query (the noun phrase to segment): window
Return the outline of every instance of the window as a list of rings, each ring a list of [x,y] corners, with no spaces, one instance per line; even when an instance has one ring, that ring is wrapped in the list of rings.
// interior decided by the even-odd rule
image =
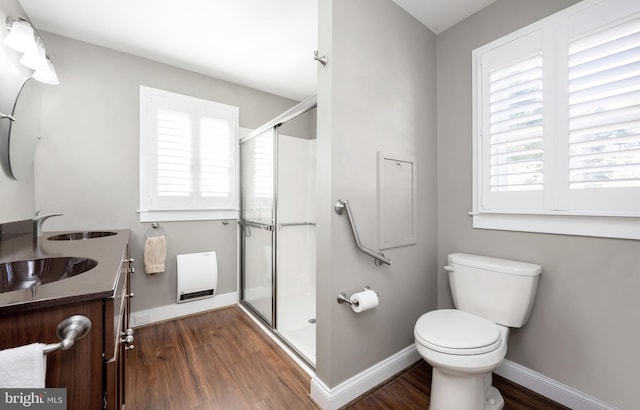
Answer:
[[[140,91],[140,221],[212,219],[236,217],[237,212],[237,164],[238,108],[231,106],[141,86]]]
[[[474,208],[473,213],[474,227],[640,239],[640,3],[633,0],[596,0],[585,1],[475,50],[473,54],[474,106]]]

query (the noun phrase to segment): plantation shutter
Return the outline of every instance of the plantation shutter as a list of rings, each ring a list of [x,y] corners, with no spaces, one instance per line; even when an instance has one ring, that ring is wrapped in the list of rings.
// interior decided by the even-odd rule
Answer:
[[[191,118],[185,113],[159,109],[157,115],[157,154],[156,158],[157,168],[156,190],[158,196],[179,197],[186,197],[191,196],[193,176],[191,171],[192,161],[192,135]]]
[[[233,154],[234,150],[229,121],[225,119],[207,117],[203,117],[201,121],[200,146],[200,193],[202,197],[209,198],[228,198],[232,193]]]
[[[238,108],[213,102],[166,92],[150,90],[148,115],[150,119],[151,128],[149,132],[149,157],[146,162],[149,195],[148,210],[222,210],[235,208],[236,183],[235,158],[237,139],[237,128]]]
[[[542,205],[544,185],[545,125],[543,105],[545,90],[542,44],[542,32],[534,31],[484,53],[481,58],[481,118],[482,124],[479,144],[482,148],[482,201],[483,209],[509,209],[514,210],[533,209]]]
[[[573,16],[569,29],[571,33],[567,50],[568,122],[568,156],[567,163],[569,210],[580,213],[594,213],[605,212],[611,215],[638,215],[640,199],[640,17],[637,12],[633,15],[625,11],[625,7],[638,8],[630,2],[622,2],[613,9],[613,14],[608,20],[601,17],[606,14],[600,5]]]
[[[640,2],[636,0],[585,0],[568,8],[474,50],[473,55],[473,159],[474,163],[473,198],[473,226],[479,228],[586,235],[637,239],[640,213]]]
[[[571,189],[640,187],[640,18],[617,25],[571,42],[569,48],[569,180]]]
[[[523,60],[491,71],[489,75],[489,92],[490,112],[489,116],[490,140],[490,188],[491,192],[502,191],[543,190],[543,129],[542,104],[543,100],[542,85],[542,54],[540,52]]]

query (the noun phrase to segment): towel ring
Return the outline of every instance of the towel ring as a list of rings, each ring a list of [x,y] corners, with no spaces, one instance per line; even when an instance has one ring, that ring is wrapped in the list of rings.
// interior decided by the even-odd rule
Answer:
[[[165,232],[164,228],[159,225],[158,223],[154,222],[145,232],[145,237],[147,238],[163,236]]]

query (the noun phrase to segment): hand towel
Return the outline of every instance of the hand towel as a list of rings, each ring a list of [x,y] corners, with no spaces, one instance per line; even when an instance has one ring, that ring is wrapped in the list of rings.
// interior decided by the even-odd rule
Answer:
[[[35,343],[27,345],[0,351],[0,388],[45,388],[46,364],[46,358],[44,351],[45,344],[41,343]]]
[[[163,272],[165,271],[166,251],[166,240],[164,235],[151,237],[146,237],[144,256],[145,272],[148,274],[153,274]]]

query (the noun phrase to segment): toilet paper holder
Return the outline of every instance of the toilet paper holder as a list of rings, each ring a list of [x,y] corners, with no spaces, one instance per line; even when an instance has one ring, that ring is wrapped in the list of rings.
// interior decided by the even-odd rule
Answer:
[[[346,303],[350,305],[351,306],[353,306],[354,304],[346,294],[345,292],[342,292],[337,295],[337,302],[338,304],[342,304]],[[365,286],[363,290],[371,290],[371,286]],[[379,296],[378,292],[373,291],[376,293],[376,296]],[[356,302],[355,306],[358,306],[357,302]]]

